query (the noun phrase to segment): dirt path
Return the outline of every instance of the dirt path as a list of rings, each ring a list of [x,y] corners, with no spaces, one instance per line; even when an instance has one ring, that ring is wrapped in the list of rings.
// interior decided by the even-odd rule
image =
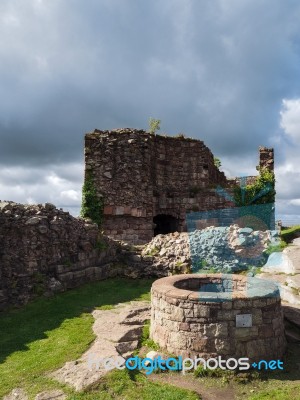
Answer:
[[[166,384],[170,384],[181,388],[191,390],[195,392],[200,395],[202,400],[235,400],[235,393],[233,388],[227,386],[223,388],[205,387],[199,380],[188,374],[184,375],[180,374],[173,374],[169,373],[167,374],[151,374],[148,379],[152,381]]]

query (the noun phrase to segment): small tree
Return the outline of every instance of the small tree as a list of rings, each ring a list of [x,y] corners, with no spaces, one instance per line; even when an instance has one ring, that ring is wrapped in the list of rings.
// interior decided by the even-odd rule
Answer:
[[[222,167],[221,166],[221,162],[219,158],[215,157],[214,158],[214,165],[218,168]]]
[[[160,130],[160,126],[161,120],[152,118],[151,116],[149,119],[149,130],[151,134],[155,134],[157,130]]]

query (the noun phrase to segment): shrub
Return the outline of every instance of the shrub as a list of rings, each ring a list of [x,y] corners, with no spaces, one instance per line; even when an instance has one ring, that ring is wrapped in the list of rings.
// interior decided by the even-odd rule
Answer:
[[[266,169],[261,169],[259,176],[255,179],[254,183],[247,185],[243,187],[238,186],[234,188],[234,201],[237,206],[244,206],[252,204],[261,204],[274,203],[276,191],[275,190],[275,176],[273,172]]]
[[[87,173],[85,179],[82,191],[82,204],[80,213],[81,217],[85,218],[89,218],[99,226],[101,226],[103,217],[103,209],[104,207],[103,198],[101,199],[98,198],[93,178],[91,173]]]
[[[289,243],[294,239],[298,237],[300,237],[300,225],[298,225],[290,228],[282,229],[281,234],[281,238],[287,243]]]
[[[221,166],[221,162],[219,158],[215,157],[214,158],[214,165],[218,168],[222,167]]]
[[[152,118],[151,116],[149,119],[149,130],[151,134],[155,134],[157,130],[160,130],[160,126],[161,120]]]

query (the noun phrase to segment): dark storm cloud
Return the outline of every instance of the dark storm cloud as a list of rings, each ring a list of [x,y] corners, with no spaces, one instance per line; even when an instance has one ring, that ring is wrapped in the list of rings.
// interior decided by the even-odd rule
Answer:
[[[280,124],[280,112],[283,99],[300,98],[300,3],[296,0],[183,0],[154,0],[150,2],[135,0],[2,0],[0,6],[0,138],[0,190],[3,196],[20,201],[50,201],[74,207],[79,204],[83,170],[83,145],[84,133],[95,128],[106,129],[121,127],[147,128],[149,116],[161,119],[161,132],[172,134],[183,132],[192,137],[202,139],[222,161],[225,169],[231,176],[253,174],[258,163],[257,146],[262,145],[275,146],[276,166],[283,166],[279,173],[278,192],[282,199],[295,199],[300,197],[296,189],[299,173],[298,169],[292,177],[284,167],[291,152],[288,135],[284,136]],[[293,210],[297,209],[297,202],[290,205]],[[287,184],[289,175],[294,184]],[[294,119],[286,114],[288,121]]]
[[[244,154],[251,152],[259,144],[268,144],[278,125],[278,115],[282,98],[299,95],[299,32],[300,4],[296,1],[170,1],[141,2],[136,0],[104,1],[11,1],[1,2],[1,58],[0,75],[2,91],[0,106],[1,161],[10,164],[24,163],[29,164],[78,161],[82,158],[83,134],[97,127],[102,129],[127,126],[147,128],[149,115],[162,119],[162,130],[172,134],[183,131],[191,136],[202,138],[219,155]]]

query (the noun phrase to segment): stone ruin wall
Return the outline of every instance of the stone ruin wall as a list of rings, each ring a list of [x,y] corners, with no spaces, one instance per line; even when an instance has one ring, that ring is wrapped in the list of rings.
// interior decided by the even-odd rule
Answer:
[[[216,193],[215,188],[219,186],[230,192],[233,186],[239,182],[239,178],[229,179],[214,165],[214,156],[202,141],[183,137],[171,137],[151,134],[142,130],[125,128],[111,131],[104,131],[96,130],[85,135],[85,177],[89,174],[93,179],[97,194],[104,202],[104,218],[103,227],[105,234],[116,239],[135,244],[143,244],[149,242],[155,234],[154,229],[153,218],[160,215],[166,215],[175,217],[177,226],[173,231],[186,231],[186,212],[204,211],[234,207],[234,204]],[[274,164],[273,155],[273,150],[262,147],[260,151],[260,166],[272,169]],[[256,177],[247,177],[246,184],[252,183]]]
[[[150,241],[154,234],[153,217],[163,214],[175,217],[178,221],[177,231],[186,231],[185,215],[189,211],[202,211],[230,206],[228,202],[216,194],[214,188],[218,185],[225,187],[228,182],[224,174],[215,167],[213,155],[203,142],[198,140],[178,137],[168,137],[150,134],[142,130],[124,129],[110,131],[96,131],[85,135],[85,173],[92,175],[98,196],[104,199],[104,223],[103,228],[106,234],[116,239],[123,240],[136,244],[142,244]]]
[[[118,250],[117,244],[104,237],[100,237],[97,225],[72,216],[67,212],[57,209],[54,205],[47,203],[43,205],[24,205],[11,202],[0,202],[0,311],[11,305],[20,305],[41,294],[50,295],[54,292],[62,291],[90,281],[107,278],[118,274],[112,265],[117,256]]]

